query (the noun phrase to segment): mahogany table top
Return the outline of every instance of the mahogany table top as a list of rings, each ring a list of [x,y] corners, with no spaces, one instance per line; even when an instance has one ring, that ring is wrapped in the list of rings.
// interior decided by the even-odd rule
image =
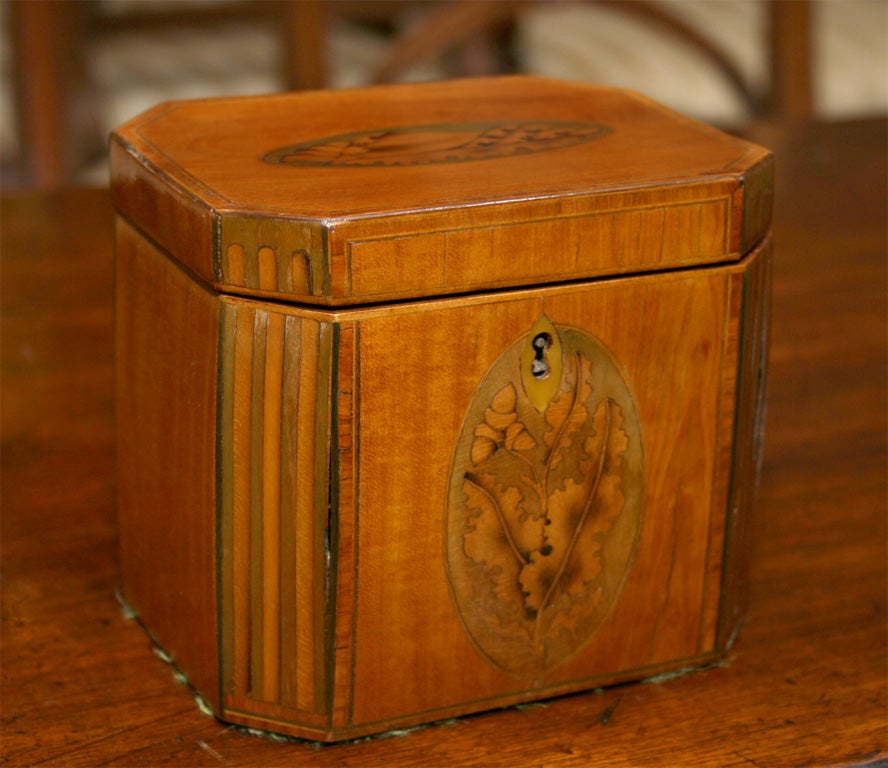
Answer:
[[[272,740],[223,724],[202,713],[136,623],[127,619],[114,597],[118,578],[114,488],[111,210],[107,190],[9,194],[2,202],[2,650],[0,763],[11,765],[323,766],[771,766],[888,765],[888,719],[886,715],[886,369],[886,123],[875,121],[760,130],[750,137],[776,150],[778,178],[769,413],[760,502],[751,522],[749,610],[739,639],[723,665],[672,679],[626,685],[340,745]]]

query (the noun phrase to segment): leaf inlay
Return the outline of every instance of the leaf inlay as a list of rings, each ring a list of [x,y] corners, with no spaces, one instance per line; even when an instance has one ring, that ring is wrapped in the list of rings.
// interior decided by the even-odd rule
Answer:
[[[575,653],[601,623],[622,589],[641,518],[643,471],[640,430],[629,390],[610,357],[596,341],[576,331],[559,329],[544,321],[558,335],[560,377],[541,409],[539,393],[533,402],[525,390],[523,371],[508,372],[516,359],[522,367],[532,360],[525,355],[504,354],[482,383],[464,428],[459,451],[453,469],[448,520],[448,564],[453,592],[466,628],[482,652],[503,669],[534,674],[561,663]]]

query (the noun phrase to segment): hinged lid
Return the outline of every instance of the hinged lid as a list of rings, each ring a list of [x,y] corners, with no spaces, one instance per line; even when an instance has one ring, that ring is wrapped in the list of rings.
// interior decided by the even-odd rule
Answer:
[[[266,296],[313,304],[342,305],[448,294],[728,261],[741,257],[765,234],[770,220],[772,165],[768,151],[680,116],[640,96],[620,90],[525,76],[252,97],[164,103],[119,128],[112,140],[112,189],[117,210],[189,269],[222,291]]]

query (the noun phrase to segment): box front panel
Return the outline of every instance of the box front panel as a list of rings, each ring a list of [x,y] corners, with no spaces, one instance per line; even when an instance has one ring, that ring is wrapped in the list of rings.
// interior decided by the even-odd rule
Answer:
[[[329,324],[279,311],[269,304],[227,299],[222,303],[219,418],[221,635],[223,716],[274,730],[280,720],[323,728],[328,708],[328,668],[326,656],[326,537],[329,487],[328,442],[332,331]]]
[[[427,718],[635,676],[711,656],[715,649],[724,524],[734,412],[742,265],[395,308],[360,320],[352,337],[355,351],[356,563],[354,586],[352,705],[344,724],[359,726],[422,714]]]

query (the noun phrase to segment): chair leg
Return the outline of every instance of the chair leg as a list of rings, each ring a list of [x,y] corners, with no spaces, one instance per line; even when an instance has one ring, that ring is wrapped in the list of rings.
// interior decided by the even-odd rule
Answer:
[[[81,3],[62,0],[29,0],[12,4],[11,22],[17,99],[17,119],[28,183],[42,187],[48,187],[70,182],[82,158],[78,157],[80,141],[91,126],[82,125],[89,111],[77,105],[86,93],[86,71],[82,53],[83,9]]]
[[[286,64],[285,81],[291,90],[320,89],[327,85],[327,70],[325,58],[325,48],[329,11],[326,0],[286,0],[282,5],[285,29],[286,45]]]
[[[812,46],[812,3],[808,0],[770,0],[769,12],[772,77],[771,112],[775,118],[804,119],[811,116],[814,110],[812,76],[813,57]]]

